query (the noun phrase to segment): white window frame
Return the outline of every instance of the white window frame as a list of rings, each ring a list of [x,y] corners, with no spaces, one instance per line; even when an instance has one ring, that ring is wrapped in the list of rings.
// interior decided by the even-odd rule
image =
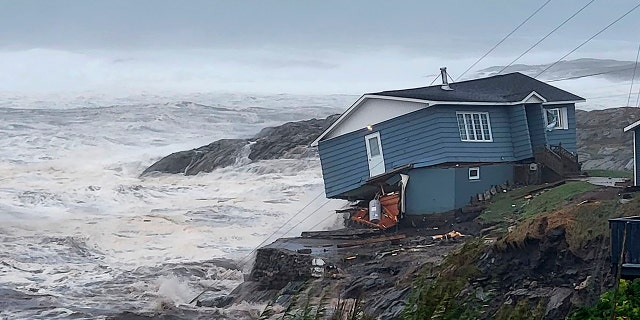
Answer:
[[[555,127],[552,128],[555,129],[568,130],[568,112],[566,107],[562,107],[560,108],[543,108],[544,112],[545,126],[548,127],[550,123],[549,120],[548,116],[548,112],[555,112],[558,116],[558,120]]]
[[[458,127],[461,141],[468,142],[493,142],[493,138],[492,133],[490,117],[488,112],[477,112],[457,111],[456,114],[456,123]],[[478,139],[477,125],[474,122],[474,116],[477,116],[480,122],[480,139]],[[462,128],[460,128],[460,123],[459,116],[462,115],[464,130],[464,136],[463,133]],[[487,125],[485,129],[482,120],[483,116],[486,117]],[[485,130],[489,131],[488,132],[489,139],[485,139]],[[468,122],[469,116],[471,119],[471,127]],[[473,131],[471,136],[469,128]]]
[[[470,167],[468,170],[468,174],[469,180],[479,180],[480,178],[480,167]],[[477,174],[472,176],[472,171],[478,172],[477,173]]]

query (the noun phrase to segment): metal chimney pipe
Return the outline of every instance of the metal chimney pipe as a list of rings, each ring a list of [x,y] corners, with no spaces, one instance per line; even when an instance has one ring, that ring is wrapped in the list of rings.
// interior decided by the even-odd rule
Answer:
[[[446,69],[448,68],[444,67],[441,67],[440,69],[441,73],[442,81],[441,89],[444,90],[449,91],[453,90],[453,89],[449,87],[448,79],[448,75]]]
[[[448,86],[448,79],[447,74],[446,67],[441,67],[440,69],[442,81],[442,86]]]

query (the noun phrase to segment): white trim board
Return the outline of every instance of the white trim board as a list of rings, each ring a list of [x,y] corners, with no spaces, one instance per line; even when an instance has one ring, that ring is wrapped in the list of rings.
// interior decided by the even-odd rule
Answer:
[[[629,125],[624,128],[624,132],[626,132],[630,130],[632,130],[639,126],[640,126],[640,120],[637,121]]]
[[[525,103],[546,103],[547,101],[547,99],[542,96],[535,91],[532,91],[530,94],[525,97],[522,101]]]
[[[359,107],[354,109],[342,122],[324,137],[324,139],[330,139],[336,137],[365,128],[369,126],[370,130],[375,131],[375,125],[385,121],[391,119],[423,109],[426,105],[423,103],[404,101],[373,99],[366,99]]]

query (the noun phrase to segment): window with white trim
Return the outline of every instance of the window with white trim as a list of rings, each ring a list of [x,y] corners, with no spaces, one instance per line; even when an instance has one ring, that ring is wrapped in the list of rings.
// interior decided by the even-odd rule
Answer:
[[[567,108],[557,108],[545,109],[545,116],[546,128],[550,131],[556,129],[568,129]]]
[[[471,167],[473,168],[469,168],[469,180],[479,180],[480,178],[480,172],[479,167]]]
[[[469,141],[492,142],[492,135],[490,121],[488,112],[456,112],[460,136],[462,141]]]

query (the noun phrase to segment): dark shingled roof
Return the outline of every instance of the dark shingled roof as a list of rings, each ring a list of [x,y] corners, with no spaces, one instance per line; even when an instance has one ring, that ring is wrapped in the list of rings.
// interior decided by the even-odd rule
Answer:
[[[425,100],[460,102],[517,102],[521,101],[534,91],[543,97],[549,102],[585,100],[583,98],[540,81],[518,72],[459,82],[451,83],[448,85],[454,90],[443,90],[440,85],[399,90],[384,91],[376,93],[371,93],[371,95],[389,96]]]

